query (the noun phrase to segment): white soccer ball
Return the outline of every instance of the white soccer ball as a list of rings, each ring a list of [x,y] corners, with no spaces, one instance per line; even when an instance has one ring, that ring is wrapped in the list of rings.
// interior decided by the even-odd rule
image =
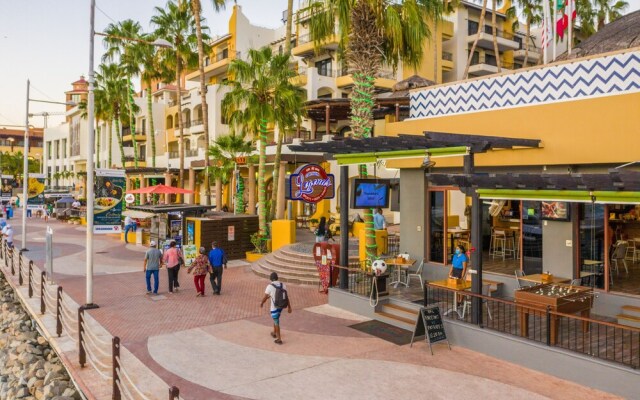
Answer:
[[[373,261],[371,266],[372,270],[377,276],[381,275],[385,273],[387,269],[387,265],[385,261],[381,259],[379,259]]]

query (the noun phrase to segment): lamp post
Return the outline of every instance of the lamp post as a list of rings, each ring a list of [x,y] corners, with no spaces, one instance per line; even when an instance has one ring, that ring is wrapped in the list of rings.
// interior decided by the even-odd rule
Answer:
[[[90,35],[89,58],[88,89],[87,111],[88,129],[87,152],[87,168],[86,197],[87,207],[86,217],[87,221],[86,242],[86,301],[84,307],[85,309],[98,308],[98,305],[93,303],[93,240],[94,218],[94,152],[95,144],[94,121],[94,39],[96,35],[108,37],[115,37],[101,32],[95,32],[95,0],[91,0],[90,5]],[[167,40],[157,39],[153,42],[131,38],[116,37],[116,38],[144,43],[160,47],[173,47]]]

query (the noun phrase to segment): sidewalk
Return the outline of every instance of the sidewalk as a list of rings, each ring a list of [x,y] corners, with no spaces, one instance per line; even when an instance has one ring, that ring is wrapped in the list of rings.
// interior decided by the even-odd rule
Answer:
[[[435,346],[435,356],[431,356],[423,340],[413,346],[399,346],[348,327],[362,321],[362,317],[326,305],[326,295],[317,292],[316,286],[288,285],[294,313],[282,316],[283,345],[276,345],[270,336],[271,324],[268,307],[261,309],[259,304],[268,282],[252,273],[247,263],[235,262],[223,273],[222,296],[212,296],[208,280],[206,297],[196,298],[192,277],[183,270],[180,274],[181,291],[172,295],[167,294],[167,278],[165,270],[160,271],[160,295],[153,297],[145,295],[142,255],[146,248],[123,244],[113,237],[96,235],[94,239],[96,252],[106,251],[95,256],[94,301],[101,307],[87,312],[113,335],[120,336],[124,346],[170,386],[178,386],[183,399],[279,398],[332,399],[354,399],[425,398],[427,391],[434,399],[487,398],[536,399],[553,398],[612,399],[616,397],[470,351],[454,345],[451,351],[442,346]],[[78,304],[84,304],[85,292],[84,263],[84,228],[52,221],[51,225],[56,233],[56,280]],[[42,267],[41,249],[44,239],[44,220],[30,219],[29,226],[30,251],[26,254]],[[19,220],[13,219],[16,246],[20,245]]]

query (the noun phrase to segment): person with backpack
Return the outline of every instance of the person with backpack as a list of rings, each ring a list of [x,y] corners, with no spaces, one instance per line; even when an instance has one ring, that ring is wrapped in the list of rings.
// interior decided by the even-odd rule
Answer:
[[[272,272],[270,275],[270,279],[271,283],[266,287],[265,294],[260,305],[261,309],[267,300],[271,299],[271,309],[270,307],[271,316],[274,322],[274,329],[271,335],[275,340],[273,341],[277,344],[282,344],[279,318],[283,309],[287,307],[288,313],[292,312],[291,304],[285,285],[278,281],[278,276],[276,272]]]

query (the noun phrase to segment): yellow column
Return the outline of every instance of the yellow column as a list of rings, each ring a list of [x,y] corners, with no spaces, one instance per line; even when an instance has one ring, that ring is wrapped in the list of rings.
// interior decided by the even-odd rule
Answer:
[[[255,215],[256,205],[256,182],[255,165],[249,163],[248,168],[248,202],[247,213],[251,215]]]
[[[296,230],[295,221],[291,220],[272,220],[272,252],[286,245],[294,243],[296,240]]]

